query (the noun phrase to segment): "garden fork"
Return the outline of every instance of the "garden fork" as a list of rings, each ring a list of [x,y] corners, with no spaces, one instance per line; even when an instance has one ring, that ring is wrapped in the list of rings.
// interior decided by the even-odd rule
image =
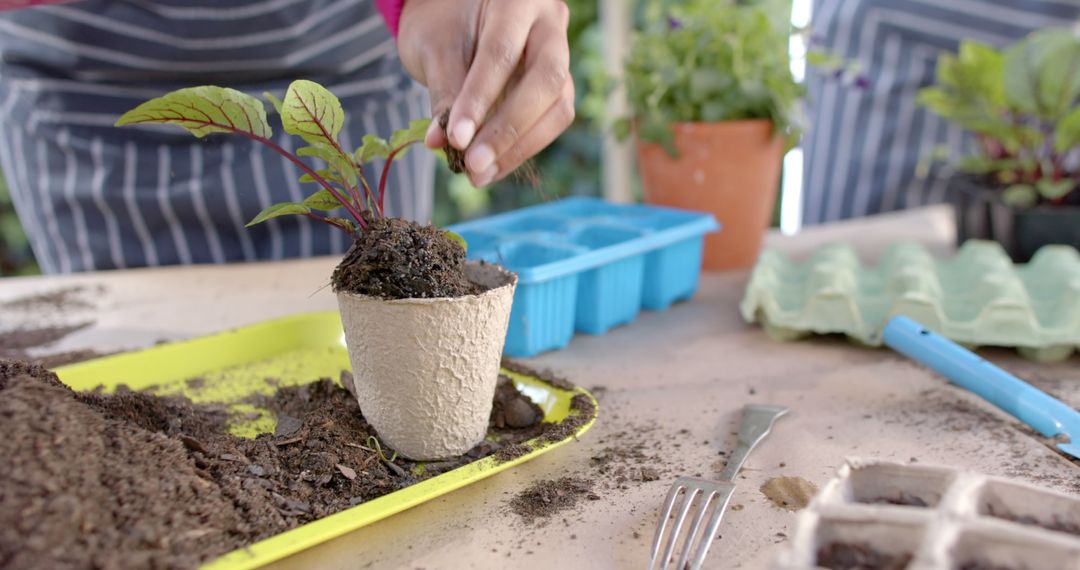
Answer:
[[[735,447],[718,481],[683,476],[678,478],[670,489],[661,510],[659,522],[652,544],[649,570],[673,568],[679,570],[700,568],[718,531],[720,522],[735,488],[734,479],[750,452],[770,432],[774,421],[790,411],[785,407],[766,405],[748,405],[744,409]],[[696,510],[689,530],[683,538],[683,545],[676,565],[671,566],[684,522],[695,504]],[[703,521],[711,510],[712,514],[699,541],[695,541]],[[674,522],[662,553],[661,548],[669,521],[674,518]],[[684,500],[673,518],[672,514],[681,496]]]

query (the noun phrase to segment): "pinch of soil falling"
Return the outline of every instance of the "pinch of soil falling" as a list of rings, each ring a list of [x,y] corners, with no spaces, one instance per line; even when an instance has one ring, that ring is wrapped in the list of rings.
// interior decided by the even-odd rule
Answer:
[[[761,492],[776,506],[791,511],[797,511],[805,508],[816,493],[818,488],[808,480],[798,477],[778,477],[769,480],[760,487]]]

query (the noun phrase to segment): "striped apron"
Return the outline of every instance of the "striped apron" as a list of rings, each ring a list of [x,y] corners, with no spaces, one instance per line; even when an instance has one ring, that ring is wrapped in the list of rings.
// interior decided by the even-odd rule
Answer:
[[[1039,28],[1071,26],[1080,18],[1080,0],[814,0],[812,39],[817,48],[858,63],[869,84],[864,90],[819,74],[808,72],[809,117],[811,126],[804,138],[803,225],[810,225],[948,201],[946,176],[917,176],[918,165],[937,147],[944,147],[955,158],[972,148],[973,140],[962,130],[916,104],[917,90],[933,84],[937,60],[942,52],[956,52],[960,40],[967,38],[1002,48]]]
[[[348,118],[340,138],[346,147],[358,146],[364,133],[388,134],[429,113],[426,91],[407,76],[398,61],[394,41],[371,0],[90,0],[0,13],[0,165],[39,265],[48,274],[131,267],[264,260],[344,253],[349,238],[330,226],[299,217],[278,218],[250,229],[242,226],[269,203],[300,200],[318,187],[297,182],[301,173],[286,159],[253,141],[234,135],[212,135],[200,140],[177,128],[111,126],[122,113],[148,99],[182,87],[209,83],[231,87],[259,96],[266,90],[281,96],[290,81],[303,77],[323,84],[340,97]],[[434,164],[431,152],[412,152],[396,163],[388,184],[387,213],[425,222],[431,217]],[[276,115],[269,115],[275,138],[283,148],[294,150],[298,141],[283,132]]]

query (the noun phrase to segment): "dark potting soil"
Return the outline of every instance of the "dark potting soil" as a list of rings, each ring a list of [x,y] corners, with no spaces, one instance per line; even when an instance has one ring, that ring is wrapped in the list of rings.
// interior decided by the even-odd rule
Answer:
[[[91,308],[95,306],[83,297],[86,289],[80,286],[73,286],[30,295],[0,303],[0,309],[24,311],[53,311]],[[99,288],[98,294],[104,289]]]
[[[904,570],[913,558],[910,554],[889,554],[883,553],[864,543],[855,543],[833,542],[821,547],[817,555],[817,566],[834,570]]]
[[[536,423],[515,429],[508,421],[523,425],[525,413],[509,380],[500,382],[488,440],[458,459],[421,465],[373,450],[373,431],[361,415],[355,397],[326,378],[304,386],[284,388],[259,402],[279,417],[276,432],[245,440],[225,432],[231,417],[222,406],[194,404],[183,398],[120,390],[111,395],[71,391],[42,366],[0,360],[0,427],[5,435],[0,446],[0,532],[0,568],[191,568],[229,551],[386,494],[539,435],[545,436],[563,424]],[[521,408],[519,416],[507,411]]]
[[[985,561],[974,561],[958,566],[957,570],[1023,570],[1018,568],[1009,566],[993,564]]]
[[[920,497],[910,493],[904,492],[900,492],[894,495],[877,497],[873,499],[860,502],[875,504],[885,504],[901,506],[924,507],[928,507],[929,503]]]
[[[572,509],[582,500],[599,500],[600,496],[593,492],[593,484],[585,479],[570,477],[563,477],[556,480],[543,480],[535,482],[513,498],[509,503],[512,510],[528,523],[535,523],[540,519],[546,519],[557,513]]]
[[[467,279],[465,272],[465,250],[456,242],[445,235],[441,229],[431,225],[425,226],[398,218],[368,220],[368,228],[353,244],[332,274],[331,282],[334,292],[345,292],[389,299],[455,297],[483,292],[482,288]]]
[[[1080,526],[1074,522],[1062,520],[1059,516],[1055,515],[1051,521],[1041,520],[1033,516],[1027,515],[1023,516],[1005,512],[999,512],[991,506],[988,506],[988,514],[993,517],[1028,526],[1037,526],[1048,530],[1075,535],[1080,535]]]
[[[31,328],[20,328],[2,333],[0,333],[0,357],[13,358],[24,353],[28,349],[50,345],[69,335],[90,325],[92,323],[87,322],[74,325],[50,326]]]
[[[449,108],[438,117],[438,123],[446,136],[447,142],[442,149],[446,156],[449,169],[454,173],[459,174],[464,173],[466,170],[464,151],[458,149],[450,144],[447,129],[449,117]]]
[[[537,370],[519,361],[508,357],[504,357],[501,362],[501,367],[509,371],[537,378],[542,381],[555,388],[563,390],[573,390],[577,386],[567,380],[556,375],[550,369]]]

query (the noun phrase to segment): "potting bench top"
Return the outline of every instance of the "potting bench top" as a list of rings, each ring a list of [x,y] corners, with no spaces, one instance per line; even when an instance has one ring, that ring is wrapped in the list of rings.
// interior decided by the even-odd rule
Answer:
[[[551,368],[576,383],[593,388],[601,404],[600,421],[580,442],[280,562],[276,568],[461,568],[585,568],[641,568],[645,565],[659,506],[671,481],[679,474],[717,476],[732,445],[741,408],[749,402],[783,404],[792,409],[746,463],[707,567],[765,569],[791,534],[796,513],[774,505],[759,489],[773,477],[797,477],[821,486],[849,456],[949,465],[1029,481],[1069,492],[1080,492],[1080,471],[1015,422],[977,399],[888,351],[860,348],[832,338],[781,344],[771,340],[757,327],[745,324],[737,313],[747,273],[705,274],[696,298],[661,313],[643,313],[635,323],[598,337],[577,336],[568,348],[530,360],[531,365]],[[303,311],[335,309],[335,298],[324,286],[334,258],[243,265],[164,268],[56,277],[11,278],[0,282],[0,302],[76,284],[92,290],[92,306],[40,311],[32,324],[93,322],[51,347],[50,351],[135,349]],[[811,229],[795,238],[770,235],[769,243],[803,255],[828,240],[850,240],[871,260],[893,239],[914,239],[943,254],[953,250],[953,229],[948,209],[934,208]],[[527,525],[508,505],[532,483],[566,476],[592,480],[600,500],[584,500],[571,509]],[[1080,406],[1080,369],[1076,359],[1054,366],[1025,362],[1008,351],[989,351],[989,358],[1074,406]]]

